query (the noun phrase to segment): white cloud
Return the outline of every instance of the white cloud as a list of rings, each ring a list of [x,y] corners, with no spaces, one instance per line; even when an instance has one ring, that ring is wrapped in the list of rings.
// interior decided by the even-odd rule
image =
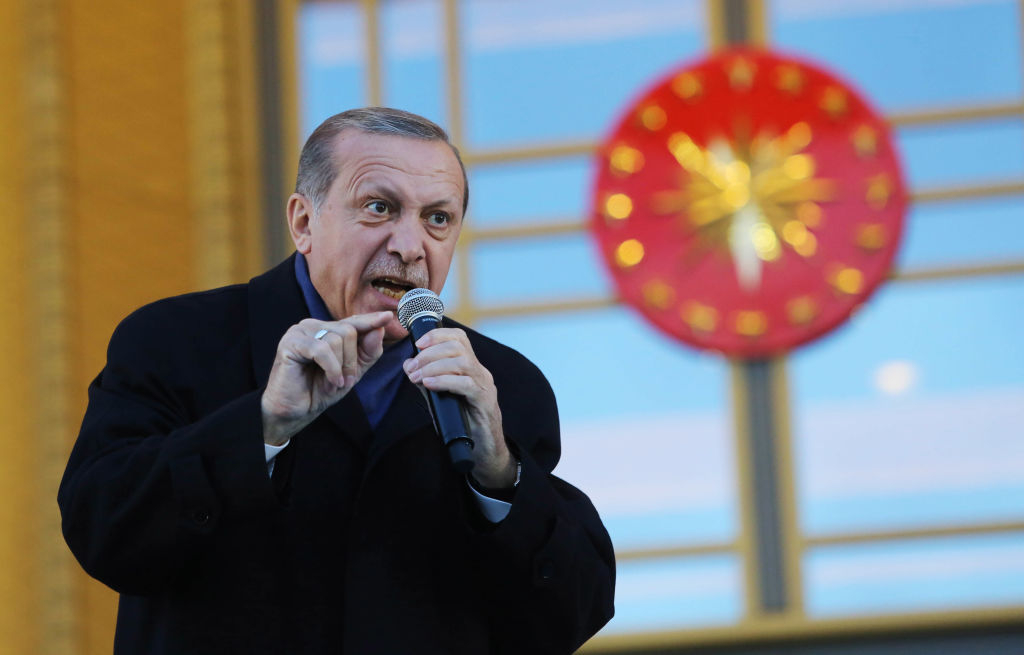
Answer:
[[[919,376],[917,366],[912,362],[900,360],[892,360],[884,363],[877,368],[874,375],[874,382],[877,389],[884,393],[891,395],[899,395],[907,392],[915,386]]]
[[[990,574],[1007,575],[1024,572],[1024,548],[1010,549],[1006,547],[992,546],[983,548],[974,547],[934,552],[922,549],[906,552],[882,554],[872,557],[837,559],[821,562],[809,570],[812,585],[843,586],[852,584],[895,583],[905,583],[921,580],[927,581],[948,579],[966,576]]]
[[[1024,388],[1011,388],[991,391],[898,398],[881,402],[853,402],[809,409],[797,417],[799,467],[802,490],[807,497],[817,500],[992,488],[1001,485],[1019,485],[1024,483]]]
[[[987,4],[1010,4],[1005,0],[830,0],[826,2],[821,0],[776,0],[773,4],[773,12],[780,21],[815,19],[839,19],[856,16],[868,16],[909,11],[930,10]]]
[[[725,417],[680,412],[656,416],[624,417],[599,421],[566,423],[562,427],[563,457],[555,473],[584,490],[603,514],[636,514],[667,510],[694,510],[727,506],[733,497],[735,484],[731,429]]]
[[[474,52],[491,52],[543,46],[601,42],[681,31],[699,31],[703,29],[703,1],[649,0],[629,4],[608,0],[565,0],[555,3],[545,0],[519,0],[515,2],[473,2],[460,15],[463,46]],[[439,2],[418,0],[394,3],[382,12],[380,25],[383,47],[388,56],[405,59],[429,56],[440,57],[443,51],[443,16]],[[356,11],[342,12],[312,5],[306,10],[330,22],[315,30],[310,50],[315,66],[333,66],[352,64],[362,60],[365,46],[361,15]]]

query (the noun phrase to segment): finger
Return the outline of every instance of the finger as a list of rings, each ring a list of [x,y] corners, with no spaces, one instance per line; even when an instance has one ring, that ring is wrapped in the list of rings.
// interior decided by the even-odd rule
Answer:
[[[422,374],[416,372],[433,363],[448,359],[456,359],[461,358],[464,366],[472,365],[475,361],[475,357],[472,352],[468,352],[462,345],[456,342],[444,342],[427,347],[412,358],[407,360],[403,364],[403,368],[413,382],[418,382]],[[454,372],[450,370],[440,370],[439,373]]]
[[[309,339],[305,347],[305,356],[322,369],[327,380],[339,387],[345,387],[345,380],[342,368],[342,364],[331,345],[320,340]]]
[[[356,329],[359,333],[364,333],[386,325],[394,317],[394,313],[390,311],[382,311],[364,314],[353,315],[339,321],[329,322],[325,322],[323,326],[328,329],[333,329],[337,326],[344,325],[349,325]]]
[[[423,377],[421,381],[424,387],[432,391],[447,391],[464,397],[472,403],[478,398],[481,388],[472,377],[464,375],[447,374],[433,376]]]
[[[413,359],[421,366],[426,363],[448,357],[453,357],[472,354],[472,350],[467,348],[459,342],[455,341],[445,341],[430,345],[421,349]]]
[[[355,327],[349,324],[342,324],[337,326],[338,333],[340,337],[340,351],[339,355],[341,362],[342,371],[348,386],[354,386],[358,379],[359,368],[358,349],[359,333]]]
[[[421,350],[445,342],[456,342],[464,344],[466,347],[471,349],[468,339],[464,331],[458,328],[437,328],[428,332],[415,342],[416,347]]]
[[[385,330],[382,326],[364,334],[359,341],[359,358],[361,370],[365,371],[380,358],[383,352],[383,342]]]
[[[476,367],[464,357],[449,357],[421,364],[418,368],[411,371],[410,376],[411,381],[418,382],[423,378],[428,377],[446,375],[459,375],[473,377],[476,373]]]

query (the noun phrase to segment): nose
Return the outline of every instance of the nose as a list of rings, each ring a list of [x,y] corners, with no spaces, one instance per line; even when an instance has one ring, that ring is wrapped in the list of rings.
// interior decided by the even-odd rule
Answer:
[[[403,214],[399,219],[393,222],[391,232],[387,244],[387,251],[399,257],[403,263],[408,265],[423,259],[425,255],[424,240],[427,236],[418,216]]]

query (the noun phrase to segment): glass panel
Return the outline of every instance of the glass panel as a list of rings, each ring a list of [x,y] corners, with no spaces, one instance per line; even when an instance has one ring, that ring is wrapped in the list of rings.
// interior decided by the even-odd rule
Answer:
[[[728,393],[727,368],[722,360],[693,352],[655,333],[629,311],[618,308],[570,315],[483,321],[479,327],[484,333],[519,350],[540,367],[550,381],[558,400],[562,425],[563,459],[556,472],[591,495],[618,549],[729,541],[736,535],[736,507],[732,441],[726,399]]]
[[[512,3],[493,0],[467,0],[464,4],[465,89],[468,142],[475,147],[514,143],[596,137],[604,132],[629,98],[666,71],[696,53],[703,44],[703,2],[696,0],[637,0],[626,4],[618,0],[520,0]]]
[[[1022,93],[1021,48],[1018,3],[1011,0],[977,2],[920,0],[877,1],[853,0],[773,0],[769,10],[773,46],[795,52],[821,62],[842,74],[885,111],[936,105],[960,105],[1019,99]]]
[[[911,189],[932,188],[951,183],[961,185],[976,181],[1021,179],[1024,175],[1024,124],[1018,119],[940,126],[925,126],[901,129],[898,134],[908,183]]]
[[[556,237],[522,239],[477,243],[472,247],[473,297],[479,303],[485,305],[547,299],[569,299],[583,297],[606,297],[611,291],[588,233]]]
[[[969,536],[860,545],[851,545],[816,548],[805,559],[807,609],[813,615],[829,615],[947,609],[956,607],[1012,605],[1024,602],[1024,532],[995,535]]]
[[[549,218],[559,220],[582,219],[588,207],[592,173],[592,160],[588,157],[571,158],[522,163],[514,163],[471,167],[469,171],[471,191],[470,216],[475,225],[487,226],[521,224],[524,219],[542,223]]]
[[[301,108],[300,113],[302,141],[326,118],[341,111],[366,104],[364,75],[365,61],[365,28],[362,13],[356,3],[302,3],[299,10],[298,25],[298,48]]]
[[[619,562],[616,589],[616,615],[601,634],[665,629],[697,624],[729,623],[739,618],[743,605],[742,594],[741,569],[735,558],[728,556],[668,559],[645,562],[639,561]]]
[[[380,4],[380,25],[384,104],[420,114],[442,125],[447,123],[445,112],[447,92],[444,70],[444,30],[442,4],[436,0],[394,0]]]
[[[1024,351],[1019,345],[1024,309],[1024,277],[1009,276],[918,284],[889,284],[845,328],[793,356],[794,430],[802,527],[815,534],[913,526],[1024,518],[1024,364]]]
[[[946,204],[921,204],[912,208],[908,215],[898,268],[902,270],[930,266],[1024,259],[1024,198],[996,198]]]

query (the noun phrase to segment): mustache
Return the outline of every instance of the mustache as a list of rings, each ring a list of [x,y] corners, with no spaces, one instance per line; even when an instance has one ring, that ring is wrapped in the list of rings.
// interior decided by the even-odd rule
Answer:
[[[413,287],[428,287],[429,281],[426,270],[421,266],[404,264],[400,260],[392,258],[379,258],[370,262],[364,272],[364,281],[368,282],[380,278],[389,278],[406,283]]]

